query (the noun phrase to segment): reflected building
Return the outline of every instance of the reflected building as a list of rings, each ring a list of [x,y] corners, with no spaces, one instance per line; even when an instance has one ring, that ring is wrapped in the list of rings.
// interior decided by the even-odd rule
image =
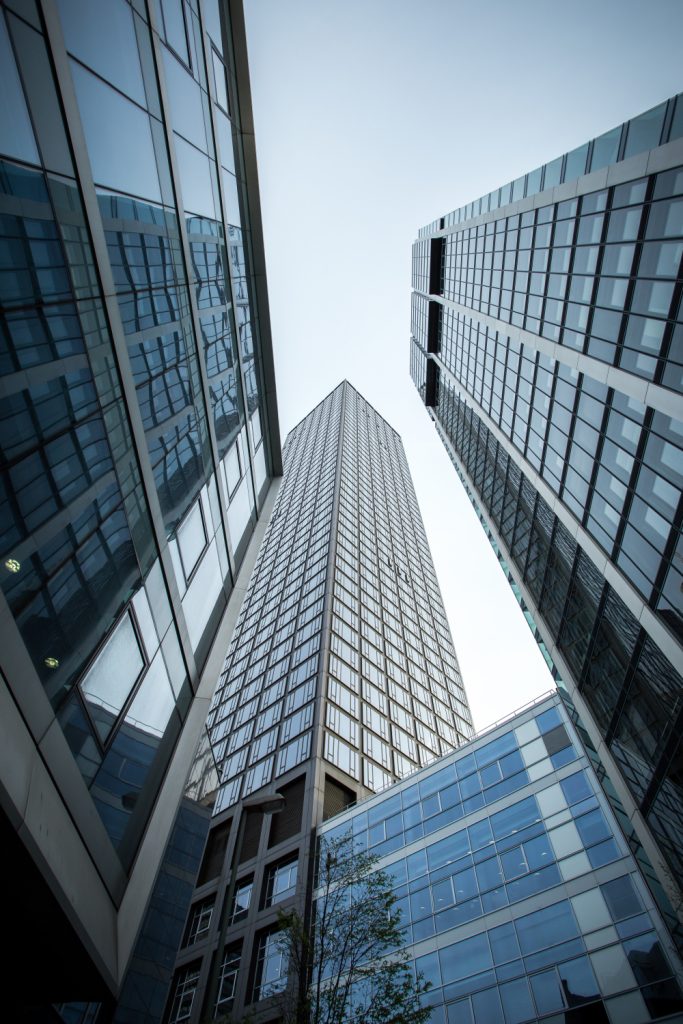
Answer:
[[[167,841],[237,613],[234,593],[244,588],[274,499],[281,465],[243,18],[240,3],[165,1],[152,3],[9,0],[0,11],[0,192],[2,241],[0,275],[2,595],[2,824],[7,873],[15,885],[9,909],[16,926],[4,966],[15,979],[10,999],[23,1003],[111,1002],[118,994]]]
[[[314,829],[327,817],[405,776],[465,742],[472,734],[471,719],[427,542],[401,440],[385,420],[345,381],[292,430],[284,444],[284,477],[206,725],[221,778],[214,813],[166,1015],[169,1024],[199,1020],[230,1012],[238,1020],[248,1013],[266,1021],[278,1016],[274,997],[286,981],[286,969],[277,945],[278,910],[294,905],[310,913]],[[266,816],[253,804],[276,791],[286,798],[283,811]],[[229,887],[233,860],[237,865],[231,899]]]
[[[374,855],[392,884],[408,959],[431,985],[425,1000],[431,1007],[430,1024],[533,1024],[618,1024],[681,1019],[683,967],[637,863],[597,778],[601,766],[557,694],[522,711],[434,765],[330,820],[317,831],[320,840],[333,844],[352,834],[354,847]]]
[[[683,253],[683,96],[678,96],[423,228],[413,248],[411,375],[551,666],[577,706],[635,829],[633,842],[643,844],[675,909],[683,906],[683,796],[681,792],[683,705],[683,563],[681,484],[683,480],[683,345],[681,260]]]

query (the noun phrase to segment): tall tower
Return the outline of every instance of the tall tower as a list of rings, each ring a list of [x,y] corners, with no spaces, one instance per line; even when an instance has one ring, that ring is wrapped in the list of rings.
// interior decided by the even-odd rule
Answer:
[[[324,819],[457,747],[472,735],[471,719],[415,494],[400,437],[349,383],[343,382],[291,432],[284,447],[284,478],[207,722],[221,777],[214,818],[178,964],[168,1021],[199,1020],[201,1015],[232,1010],[238,1020],[248,1005],[268,1020],[269,998],[279,987],[281,966],[276,942],[277,912],[286,899],[303,906],[311,884],[313,831]],[[271,817],[245,809],[244,801],[277,791],[287,798],[283,812]],[[221,971],[217,1005],[204,1006],[211,964],[221,931]],[[244,832],[233,904],[223,908],[240,821]]]
[[[0,619],[0,828],[7,885],[6,910],[17,926],[3,964],[13,983],[7,999],[49,1007],[58,1002],[117,1000],[236,617],[236,601],[255,558],[281,469],[243,18],[240,1],[129,3],[125,0],[40,0],[0,6],[0,373],[3,402],[0,418]]]
[[[683,907],[683,793],[680,788],[683,751],[683,508],[682,295],[683,215],[683,96],[678,96],[423,228],[414,246],[411,374],[538,637],[582,717],[634,828],[675,907]]]

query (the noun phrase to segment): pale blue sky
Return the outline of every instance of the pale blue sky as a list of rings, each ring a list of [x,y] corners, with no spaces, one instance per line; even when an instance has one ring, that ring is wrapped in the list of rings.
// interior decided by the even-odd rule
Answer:
[[[345,376],[403,436],[477,728],[481,728],[551,687],[552,680],[408,375],[411,246],[419,227],[597,135],[683,89],[683,0],[611,0],[455,2],[419,0],[245,0],[253,99],[281,426],[284,434]]]

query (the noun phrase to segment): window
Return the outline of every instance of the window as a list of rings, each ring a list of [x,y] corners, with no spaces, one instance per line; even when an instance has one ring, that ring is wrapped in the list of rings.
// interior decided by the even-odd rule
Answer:
[[[81,682],[81,691],[100,739],[106,742],[119,715],[145,667],[145,661],[130,612],[127,612],[120,620]]]
[[[256,1001],[267,998],[280,992],[285,988],[287,981],[287,968],[284,951],[280,948],[278,931],[269,931],[261,934],[258,938],[256,958],[253,998]]]
[[[227,1013],[232,1009],[241,957],[241,946],[232,946],[225,949],[219,973],[217,999],[214,1011],[214,1017],[221,1013]]]
[[[218,53],[212,49],[212,59],[217,102],[224,111],[229,114],[229,108],[225,67]]]
[[[194,504],[179,527],[177,533],[177,540],[180,553],[185,580],[189,580],[206,546],[207,540],[203,514],[199,498]]]
[[[214,904],[214,899],[210,898],[196,904],[191,908],[186,930],[184,945],[190,945],[207,937],[209,930]]]
[[[238,881],[235,891],[230,921],[233,923],[242,920],[247,916],[251,900],[253,885],[253,877]]]
[[[267,871],[263,906],[267,907],[294,895],[296,888],[298,865],[298,856],[277,864],[271,865]]]
[[[176,975],[176,979],[171,1009],[169,1016],[169,1024],[177,1024],[190,1019],[194,998],[196,991],[200,972],[199,964],[195,963],[184,968]]]

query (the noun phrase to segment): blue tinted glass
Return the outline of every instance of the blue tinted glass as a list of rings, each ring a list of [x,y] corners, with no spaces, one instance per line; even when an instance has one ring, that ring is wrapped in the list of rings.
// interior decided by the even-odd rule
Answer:
[[[427,874],[427,855],[424,850],[418,850],[417,853],[412,853],[408,859],[408,875],[409,879],[415,879],[420,878],[421,874]]]
[[[0,16],[0,152],[8,156],[34,164],[41,164],[23,93],[15,63],[4,18]]]
[[[486,933],[483,933],[444,948],[439,951],[439,957],[443,976],[450,981],[468,978],[492,967],[492,959]]]
[[[494,963],[498,965],[520,957],[520,952],[518,942],[514,927],[511,923],[506,923],[488,932]]]
[[[584,174],[586,169],[586,162],[588,150],[588,142],[582,146],[567,154],[563,179],[566,183]]]
[[[666,108],[666,102],[657,106],[630,121],[627,128],[627,135],[624,156],[626,158],[655,147],[659,145]]]
[[[507,885],[507,890],[510,902],[514,902],[525,898],[537,892],[543,891],[562,882],[559,870],[555,864],[550,864],[549,866],[514,880]]]
[[[558,966],[558,972],[560,976],[564,992],[569,1006],[579,1005],[588,1000],[599,997],[600,992],[588,957],[581,957]]]
[[[577,802],[593,795],[591,787],[583,771],[577,773],[562,780],[560,784],[565,798],[570,806]]]
[[[474,754],[468,754],[457,761],[454,766],[456,770],[458,779],[462,779],[476,770],[476,764]]]
[[[403,807],[406,808],[410,807],[418,803],[419,797],[418,787],[414,785],[402,791],[401,796],[401,802]]]
[[[592,153],[590,170],[595,171],[614,163],[617,159],[622,129],[622,125],[606,133],[594,140]]]
[[[534,1018],[535,1014],[529,990],[527,978],[520,978],[501,985],[499,991],[504,1011],[506,1024],[520,1024]]]
[[[577,754],[572,744],[551,755],[550,759],[554,769],[558,769],[564,765],[576,760]]]
[[[558,185],[560,181],[563,157],[559,157],[545,165],[544,186],[544,190]]]
[[[167,89],[171,110],[171,119],[174,129],[179,132],[190,142],[207,152],[207,146],[203,106],[200,87],[178,59],[167,48],[162,48]]]
[[[437,953],[433,952],[424,956],[417,958],[415,963],[418,976],[421,974],[425,982],[429,982],[434,987],[439,987],[442,983],[438,957]]]
[[[639,985],[658,981],[671,975],[671,968],[665,956],[655,932],[650,932],[625,941],[623,945]]]
[[[69,52],[143,106],[146,105],[145,94],[131,8],[124,0],[90,0],[86,5],[77,0],[58,0],[66,47]]]
[[[472,1011],[471,1004],[469,999],[465,999],[449,1004],[447,1009],[448,1015],[448,1024],[474,1024],[474,1019]]]
[[[504,1024],[504,1019],[497,989],[493,988],[477,993],[472,996],[472,1003],[476,1024]]]
[[[146,113],[80,66],[72,61],[71,69],[95,183],[160,202],[161,197],[149,117]]]
[[[457,860],[469,852],[469,843],[466,829],[462,830],[430,846],[427,852],[429,867],[432,870]]]
[[[419,794],[422,799],[443,789],[455,781],[453,766],[448,767],[435,773],[419,783]]]
[[[611,836],[611,832],[604,817],[600,808],[596,809],[575,819],[577,827],[581,836],[584,846],[587,847]]]
[[[465,870],[457,873],[453,877],[453,885],[456,902],[460,903],[475,897],[478,893],[478,888],[474,868],[469,868]]]
[[[480,795],[481,791],[481,780],[479,774],[475,773],[460,781],[460,789],[462,798],[464,802],[470,798]]]
[[[482,907],[484,913],[489,913],[502,907],[507,906],[508,902],[507,895],[503,885],[498,888],[482,893],[481,898]]]
[[[513,732],[509,732],[478,749],[475,753],[476,764],[480,768],[500,758],[505,754],[517,749],[517,743]]]
[[[469,827],[467,831],[468,832],[471,849],[474,851],[481,849],[493,842],[493,837],[490,823],[488,818],[485,818]]]
[[[572,938],[578,934],[578,929],[568,901],[563,901],[542,910],[518,919],[516,927],[522,953],[526,955]]]
[[[515,750],[501,759],[500,764],[503,777],[507,778],[516,773],[523,770],[524,766],[523,760],[519,751]]]
[[[415,921],[432,914],[432,905],[430,899],[430,891],[428,887],[424,887],[412,893],[409,898],[409,904],[411,920]]]
[[[557,708],[553,707],[536,717],[536,722],[541,733],[544,734],[562,723],[562,719]]]
[[[167,42],[185,62],[189,65],[189,57],[187,35],[183,7],[183,0],[162,0],[163,17]]]
[[[563,1009],[566,1005],[563,998],[559,980],[556,971],[553,969],[531,976],[530,981],[537,1009],[540,1015]]]
[[[510,807],[502,810],[491,817],[493,832],[496,839],[501,839],[531,824],[539,819],[538,807],[534,797],[529,797]]]
[[[177,135],[173,135],[181,184],[183,203],[186,212],[190,212],[215,219],[216,213],[213,188],[215,164],[202,152]]]
[[[489,889],[495,888],[502,883],[502,875],[499,862],[497,857],[493,857],[475,866],[475,870],[480,890],[485,891]]]
[[[554,862],[554,855],[551,848],[550,843],[546,835],[543,835],[524,843],[523,848],[526,859],[530,869],[533,870],[544,867]]]
[[[612,838],[608,840],[590,848],[588,851],[588,856],[592,867],[596,868],[604,864],[609,863],[617,859],[620,855],[618,847],[616,843]]]

